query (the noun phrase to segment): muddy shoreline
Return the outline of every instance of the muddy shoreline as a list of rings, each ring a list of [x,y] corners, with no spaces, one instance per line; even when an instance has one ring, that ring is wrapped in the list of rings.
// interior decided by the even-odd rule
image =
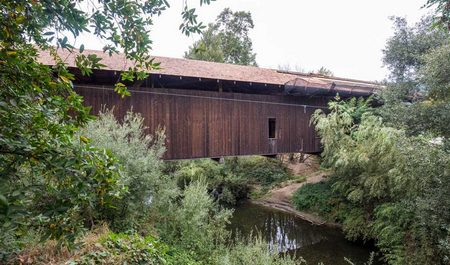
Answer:
[[[278,210],[292,214],[304,220],[309,222],[314,225],[323,225],[336,228],[343,228],[340,224],[333,222],[328,221],[315,214],[301,211],[298,211],[293,205],[291,200],[294,193],[301,187],[306,184],[311,183],[317,183],[323,181],[325,181],[330,172],[326,171],[322,171],[317,168],[319,167],[310,167],[309,171],[305,181],[299,183],[297,182],[289,182],[283,183],[278,187],[274,188],[267,193],[264,197],[258,199],[250,200],[250,202],[259,205],[267,207],[273,209]]]
[[[296,210],[291,203],[279,202],[272,201],[265,199],[260,199],[256,200],[251,200],[248,202],[255,204],[281,211],[292,214],[306,221],[307,221],[313,225],[321,226],[323,225],[329,227],[338,228],[342,228],[341,224],[336,223],[327,221],[320,217],[314,214]]]

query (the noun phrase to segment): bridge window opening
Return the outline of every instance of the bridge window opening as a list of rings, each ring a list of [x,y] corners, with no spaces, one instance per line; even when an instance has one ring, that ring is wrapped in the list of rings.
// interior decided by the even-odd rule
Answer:
[[[269,139],[275,139],[276,137],[276,119],[274,118],[269,118],[268,121],[269,135]]]

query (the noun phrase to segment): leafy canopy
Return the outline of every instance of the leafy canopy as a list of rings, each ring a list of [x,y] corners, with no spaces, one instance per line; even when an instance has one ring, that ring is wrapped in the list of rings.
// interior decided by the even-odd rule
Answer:
[[[421,80],[428,89],[428,97],[435,101],[450,101],[450,56],[450,42],[437,48],[431,51],[423,56],[424,66],[420,70],[421,76]]]
[[[448,140],[450,128],[450,103],[449,99],[450,87],[450,82],[448,78],[449,56],[449,46],[450,36],[447,32],[437,28],[433,28],[433,17],[426,17],[414,26],[408,26],[404,18],[395,18],[395,35],[389,39],[384,50],[384,61],[391,72],[390,79],[387,87],[379,96],[384,105],[377,110],[387,125],[399,128],[403,128],[408,135],[417,135],[425,133],[431,133],[438,137],[445,136]]]
[[[84,33],[92,35],[105,43],[103,51],[110,55],[122,51],[127,59],[135,63],[127,69],[132,76],[131,80],[145,78],[148,70],[159,67],[158,63],[153,61],[150,54],[152,41],[150,37],[150,28],[153,24],[154,19],[170,6],[166,0],[147,1],[121,0],[106,1],[102,0],[94,1],[40,1],[26,0],[24,1],[3,1],[0,8],[3,18],[0,22],[0,40],[2,40],[2,48],[9,49],[16,49],[20,45],[33,43],[42,50],[55,50],[49,43],[56,43],[57,48],[73,50],[77,37]],[[197,21],[197,16],[194,8],[190,8],[185,4],[182,14],[182,23],[180,27],[181,31],[187,35],[200,32],[205,26]],[[84,44],[79,44],[79,53],[76,57],[76,62],[82,73],[90,73],[90,68],[98,68],[102,66],[98,57],[93,54],[86,55],[82,54],[84,50]],[[123,95],[129,95],[124,84],[119,81],[116,85],[116,91]],[[212,0],[200,0],[200,4],[209,4]],[[68,39],[74,39],[73,43]]]
[[[102,68],[101,59],[86,52],[82,43],[75,46],[76,41],[82,33],[98,38],[105,43],[103,50],[110,55],[122,50],[126,58],[134,62],[123,76],[129,81],[145,78],[147,70],[159,66],[150,57],[151,44],[150,31],[154,18],[170,6],[165,0],[145,1],[126,0],[70,1],[54,1],[14,0],[0,2],[0,91],[0,224],[1,230],[0,243],[2,251],[14,251],[16,247],[13,243],[30,229],[43,229],[45,238],[50,237],[72,243],[79,234],[96,223],[107,220],[107,212],[128,192],[120,171],[121,166],[110,152],[92,146],[85,135],[74,136],[78,129],[92,119],[88,108],[83,106],[83,99],[75,93],[72,86],[73,76],[68,70],[63,58],[58,57],[57,49],[66,49],[73,53],[77,47],[76,62],[83,74],[91,74],[91,68]],[[205,27],[198,21],[194,10],[185,6],[182,15],[183,22],[180,27],[185,34],[199,32]],[[39,51],[48,51],[56,62],[53,67],[44,66],[37,61]],[[123,96],[129,95],[124,83],[118,82],[115,89]],[[211,0],[200,0],[201,4],[209,4]]]
[[[226,63],[258,66],[255,59],[256,55],[253,51],[252,42],[249,35],[249,31],[255,27],[250,12],[241,11],[235,12],[226,7],[218,16],[215,23],[209,24],[207,29],[203,31],[201,39],[193,44],[185,54],[185,58]]]
[[[428,0],[425,6],[429,8],[431,7],[435,7],[436,9],[435,24],[439,26],[441,26],[448,29],[449,32],[450,30],[450,1],[446,0]]]
[[[408,26],[404,18],[394,18],[395,34],[388,40],[384,54],[384,61],[391,72],[386,89],[377,97],[383,104],[380,108],[374,109],[370,108],[365,101],[353,99],[347,102],[333,102],[329,104],[330,114],[318,112],[312,117],[324,145],[324,161],[336,171],[330,180],[334,199],[328,206],[333,206],[333,217],[342,222],[347,237],[354,238],[374,239],[388,264],[446,264],[450,261],[449,206],[450,186],[449,166],[450,82],[448,75],[450,63],[448,46],[450,38],[448,31],[434,25],[435,17],[426,17],[414,26]],[[317,203],[310,208],[321,206]],[[447,1],[428,1],[442,3]]]
[[[394,35],[388,39],[385,49],[383,51],[384,55],[383,60],[384,64],[390,71],[390,80],[396,82],[411,82],[418,91],[417,82],[419,69],[424,63],[422,56],[434,48],[439,47],[443,44],[448,42],[449,34],[440,30],[432,28],[433,17],[425,17],[414,26],[409,26],[405,18],[397,17],[393,17],[392,20],[394,24]]]
[[[450,237],[449,229],[450,221],[449,207],[450,189],[450,157],[444,145],[436,142],[429,135],[407,136],[404,130],[386,126],[381,118],[367,105],[367,101],[353,99],[347,102],[339,101],[330,103],[328,115],[318,110],[312,118],[324,145],[323,155],[326,164],[334,169],[334,173],[330,180],[333,194],[333,202],[318,200],[313,197],[308,198],[310,204],[298,204],[299,206],[317,210],[333,207],[334,218],[343,223],[344,230],[349,238],[375,239],[377,245],[383,253],[388,264],[446,264],[450,255],[449,241]],[[296,197],[309,195],[304,191],[299,190]]]

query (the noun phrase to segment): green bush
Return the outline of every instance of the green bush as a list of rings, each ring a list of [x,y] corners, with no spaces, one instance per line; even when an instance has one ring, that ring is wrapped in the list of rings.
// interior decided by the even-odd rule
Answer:
[[[195,160],[179,162],[174,173],[179,188],[183,189],[192,182],[200,180],[205,181],[208,187],[208,190],[212,196],[222,204],[235,205],[239,200],[246,199],[250,190],[249,181],[241,178],[237,175],[224,164],[218,163],[210,159],[200,159]],[[170,168],[174,168],[173,163],[172,163]]]
[[[207,185],[202,181],[195,181],[190,183],[180,195],[180,200],[169,203],[164,211],[160,211],[160,217],[159,221],[156,225],[158,231],[164,241],[171,245],[195,254],[196,260],[203,261],[207,264],[214,253],[220,249],[229,237],[229,233],[226,229],[226,225],[229,221],[232,214],[231,210],[221,209],[217,203],[215,203],[207,191]]]
[[[81,256],[66,263],[72,265],[110,264],[181,264],[197,264],[187,253],[171,248],[155,238],[151,236],[147,236],[143,237],[136,234],[126,234],[120,233],[118,234],[110,232],[109,233],[101,237],[95,245],[93,249],[82,254]]]
[[[303,260],[296,260],[292,258],[288,255],[281,255],[275,251],[271,251],[268,246],[266,242],[259,236],[251,239],[238,241],[236,244],[225,250],[222,254],[217,256],[214,264],[221,265],[272,265],[307,265]]]
[[[177,181],[178,186],[182,189],[189,185],[192,181],[204,180],[208,184],[209,188],[217,186],[222,181],[227,178],[225,170],[222,164],[216,162],[210,159],[197,159],[195,160],[183,161],[179,162],[178,168],[175,172],[175,177]]]
[[[115,208],[106,212],[108,220],[112,229],[119,229],[141,228],[143,223],[149,216],[152,207],[155,208],[160,204],[165,202],[176,187],[172,183],[169,176],[162,174],[163,163],[161,158],[165,150],[164,143],[164,131],[156,131],[153,136],[146,133],[143,123],[143,119],[140,114],[128,112],[120,123],[115,117],[114,118],[113,111],[107,111],[99,114],[98,119],[90,122],[77,134],[81,137],[86,137],[92,145],[102,149],[106,149],[119,159],[121,165],[122,181],[128,188],[128,193],[123,196],[115,204]]]
[[[382,252],[387,263],[392,265],[409,264],[448,264],[450,255],[450,191],[450,156],[444,144],[436,143],[436,138],[426,133],[418,136],[409,136],[404,130],[386,126],[381,118],[366,110],[357,120],[354,116],[367,107],[367,102],[351,100],[347,102],[329,102],[330,113],[316,112],[313,119],[324,144],[324,160],[335,170],[331,180],[333,194],[336,198],[333,203],[337,217],[342,223],[347,237],[351,239],[373,239]]]
[[[305,210],[317,213],[322,216],[328,218],[333,210],[333,196],[331,187],[330,183],[326,182],[319,182],[317,183],[308,183],[299,188],[294,194],[293,199],[293,203],[295,207],[299,210]]]
[[[240,157],[226,158],[224,163],[218,163],[210,159],[200,159],[175,163],[174,162],[168,163],[166,170],[173,173],[177,181],[178,187],[182,189],[187,185],[193,181],[200,180],[205,180],[208,186],[209,193],[222,204],[234,205],[241,200],[248,198],[251,188],[251,184],[257,184],[265,186],[267,188],[271,185],[281,182],[291,177],[289,170],[280,160],[258,156],[250,156],[248,157]]]
[[[41,230],[42,239],[58,239],[60,243],[72,246],[76,239],[96,223],[106,220],[107,212],[113,209],[122,196],[126,194],[127,188],[119,171],[120,165],[117,160],[111,153],[94,147],[82,141],[74,140],[75,144],[61,144],[55,154],[44,161],[32,161],[23,165],[16,173],[16,178],[5,181],[1,188],[8,199],[7,207],[5,212],[0,213],[0,226],[2,233],[0,233],[0,255],[5,257],[9,254],[2,251],[17,248],[13,246],[16,242],[20,242],[31,230]]]
[[[242,179],[255,182],[264,185],[268,185],[281,182],[291,177],[291,175],[288,169],[280,160],[276,159],[268,158],[260,156],[248,156],[250,157],[245,157],[226,159],[225,165],[227,169],[233,172]]]

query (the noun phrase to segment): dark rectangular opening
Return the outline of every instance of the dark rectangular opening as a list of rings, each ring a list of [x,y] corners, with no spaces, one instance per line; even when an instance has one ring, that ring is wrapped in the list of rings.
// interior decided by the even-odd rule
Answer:
[[[269,135],[269,139],[273,139],[276,138],[276,119],[274,118],[270,118],[268,119]]]

